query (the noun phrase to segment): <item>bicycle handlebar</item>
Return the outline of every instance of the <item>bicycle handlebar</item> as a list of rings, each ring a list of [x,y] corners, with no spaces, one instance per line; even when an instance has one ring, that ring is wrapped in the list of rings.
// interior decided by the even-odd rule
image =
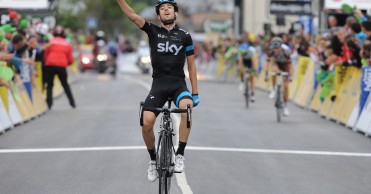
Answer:
[[[274,76],[287,76],[290,74],[287,72],[270,72],[269,75]]]
[[[190,105],[187,105],[187,109],[170,108],[170,110],[168,107],[160,108],[155,108],[143,107],[144,103],[145,102],[141,102],[140,105],[140,125],[143,126],[143,112],[146,111],[150,111],[156,113],[187,113],[187,128],[190,128],[190,118],[191,110]]]

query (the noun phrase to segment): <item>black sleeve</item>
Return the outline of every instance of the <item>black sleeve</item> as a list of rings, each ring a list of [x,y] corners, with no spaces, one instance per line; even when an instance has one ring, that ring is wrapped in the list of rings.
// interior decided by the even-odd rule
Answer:
[[[141,28],[140,29],[148,34],[148,36],[152,35],[154,33],[153,30],[152,25],[154,25],[146,21],[143,27]]]
[[[194,48],[193,41],[190,34],[186,34],[184,45],[186,49],[186,56],[189,56],[194,55]]]

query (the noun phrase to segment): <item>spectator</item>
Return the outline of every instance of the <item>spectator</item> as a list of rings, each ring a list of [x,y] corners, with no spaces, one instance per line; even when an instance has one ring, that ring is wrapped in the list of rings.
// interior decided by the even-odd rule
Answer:
[[[367,39],[371,41],[371,21],[366,21],[362,23],[362,31],[366,34],[367,38]]]
[[[360,48],[357,43],[357,42],[356,38],[352,35],[348,35],[345,40],[347,46],[352,54],[350,58],[346,61],[343,62],[343,65],[346,66],[354,66],[358,68],[360,68],[362,65],[360,54],[361,49]]]
[[[10,42],[11,41],[13,37],[13,33],[16,32],[17,29],[13,27],[9,24],[6,24],[1,27],[3,32],[5,33],[4,37],[6,38],[4,39],[6,42]]]
[[[12,26],[18,26],[20,19],[21,18],[19,14],[15,11],[9,11],[9,16],[11,20],[11,22],[10,22]]]
[[[338,27],[338,23],[336,17],[332,15],[331,14],[328,18],[328,22],[329,28],[331,35],[335,35],[337,31]]]
[[[44,55],[46,66],[46,71],[47,93],[47,103],[50,110],[53,103],[53,96],[52,91],[53,93],[54,75],[58,75],[60,81],[68,98],[70,104],[72,108],[75,108],[76,106],[70,87],[67,80],[67,72],[66,68],[73,63],[73,59],[72,48],[70,44],[66,41],[64,32],[64,28],[58,25],[54,30],[53,34],[54,38],[50,42],[50,46],[46,50]]]
[[[297,51],[300,56],[308,57],[310,56],[309,51],[310,44],[307,41],[303,40],[302,40]]]
[[[363,43],[367,38],[367,36],[362,30],[361,24],[357,23],[353,23],[352,25],[351,23],[351,28],[353,33],[354,33],[356,37],[360,42],[359,41],[360,45],[363,45]]]
[[[361,54],[362,54],[362,58],[364,59],[364,63],[363,66],[366,66],[371,65],[371,43],[370,41],[366,41],[364,45],[363,46]]]

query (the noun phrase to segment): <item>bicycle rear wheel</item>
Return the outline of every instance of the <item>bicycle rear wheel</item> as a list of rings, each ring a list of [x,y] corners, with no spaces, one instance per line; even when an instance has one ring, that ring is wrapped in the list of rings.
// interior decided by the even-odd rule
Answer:
[[[169,134],[163,133],[162,135],[159,154],[159,168],[158,172],[159,176],[159,193],[162,194],[170,194],[171,178],[172,174],[171,169],[172,151],[173,153],[171,142],[171,135],[169,138]]]
[[[277,121],[278,123],[281,122],[282,118],[282,113],[283,109],[282,102],[282,96],[281,92],[282,94],[281,87],[283,86],[277,86],[276,97],[276,111]]]
[[[247,108],[249,107],[250,97],[250,93],[249,89],[250,91],[249,84],[249,80],[247,77],[245,80],[245,107]]]

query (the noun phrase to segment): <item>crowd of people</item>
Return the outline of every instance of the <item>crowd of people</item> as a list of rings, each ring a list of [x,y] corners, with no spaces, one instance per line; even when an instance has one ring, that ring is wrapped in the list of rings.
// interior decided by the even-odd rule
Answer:
[[[11,90],[12,88],[11,83],[23,83],[32,102],[32,87],[39,86],[42,91],[46,91],[47,103],[50,110],[53,104],[53,95],[54,77],[57,75],[61,83],[72,108],[76,108],[76,104],[71,89],[68,83],[68,74],[67,67],[76,62],[79,63],[79,53],[82,53],[82,45],[92,45],[94,49],[91,54],[99,55],[93,51],[97,50],[98,40],[105,40],[104,47],[109,58],[117,58],[118,53],[133,50],[129,41],[122,40],[123,44],[119,47],[114,40],[110,41],[107,37],[100,37],[90,34],[89,32],[85,33],[81,30],[76,32],[58,25],[52,27],[47,23],[41,20],[27,16],[23,16],[15,10],[10,10],[4,14],[10,16],[8,21],[2,21],[4,24],[0,26],[0,67],[9,68],[14,73],[10,80],[0,72],[0,87],[6,87]],[[38,80],[42,80],[42,83],[38,85]],[[112,70],[115,74],[116,69]],[[92,60],[96,59],[95,55]],[[41,66],[35,65],[40,63]],[[76,65],[81,67],[81,64]]]
[[[286,33],[279,33],[267,32],[261,35],[257,35],[247,32],[241,35],[238,39],[233,37],[221,38],[215,47],[208,43],[200,43],[195,49],[196,55],[199,59],[199,66],[200,72],[206,73],[205,69],[213,69],[212,73],[225,79],[228,74],[228,70],[232,68],[235,73],[233,76],[243,81],[244,66],[250,70],[250,77],[255,77],[262,71],[268,72],[271,68],[266,61],[275,56],[276,63],[279,58],[287,58],[286,64],[292,64],[292,67],[279,67],[280,70],[289,72],[288,82],[292,77],[298,61],[298,56],[309,57],[315,64],[316,81],[315,86],[321,85],[320,99],[323,103],[328,96],[334,102],[337,90],[335,80],[336,69],[341,69],[345,72],[347,67],[351,66],[357,68],[371,65],[371,19],[360,10],[357,9],[350,13],[344,26],[340,26],[335,16],[330,14],[328,17],[328,29],[321,33],[316,35],[306,34],[302,28],[297,31],[291,29]],[[277,57],[273,52],[276,42],[284,54]],[[215,71],[218,65],[217,61],[224,63],[224,71],[218,73]],[[252,93],[254,97],[254,78],[251,79]],[[272,91],[269,96],[274,99],[274,91]],[[208,62],[214,58],[214,63]],[[241,82],[240,88],[243,86]],[[256,100],[252,97],[252,101]]]
[[[41,21],[32,23],[30,18],[22,17],[18,12],[10,10],[8,13],[10,20],[1,26],[0,31],[0,59],[3,67],[13,68],[14,74],[11,80],[4,80],[4,77],[0,76],[1,86],[11,88],[9,83],[23,83],[32,102],[32,87],[36,85],[36,77],[42,77],[42,85],[40,89],[47,91],[47,104],[50,110],[53,103],[53,94],[54,76],[57,75],[66,93],[72,108],[77,107],[67,80],[67,72],[66,68],[75,61],[73,54],[73,48],[75,36],[69,29],[65,29],[61,26],[57,26],[53,29],[49,29],[49,26]],[[41,63],[42,74],[38,75],[36,68],[37,63]]]

